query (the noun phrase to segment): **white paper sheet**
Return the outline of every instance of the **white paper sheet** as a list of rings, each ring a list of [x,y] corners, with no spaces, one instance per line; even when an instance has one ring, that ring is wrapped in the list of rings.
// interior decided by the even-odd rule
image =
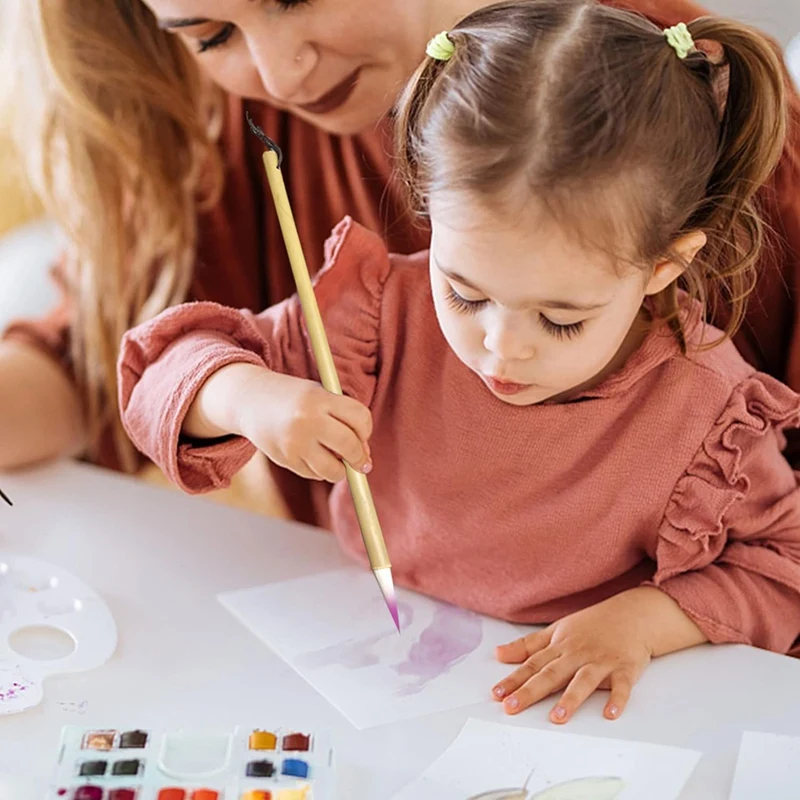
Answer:
[[[393,800],[464,800],[482,793],[503,789],[518,789],[527,783],[530,800],[676,800],[701,757],[699,752],[643,743],[544,731],[470,719],[447,751],[418,779],[395,796]]]
[[[730,800],[750,800],[762,798],[766,800],[797,800],[800,796],[800,738],[796,737],[750,732],[745,732],[742,737]]]
[[[510,668],[495,661],[494,647],[519,637],[521,630],[508,623],[490,619],[407,591],[397,590],[402,633],[398,636],[372,573],[352,568],[220,595],[218,600],[237,618],[290,665],[359,729],[482,702],[494,703],[489,696],[495,683],[510,672]]]

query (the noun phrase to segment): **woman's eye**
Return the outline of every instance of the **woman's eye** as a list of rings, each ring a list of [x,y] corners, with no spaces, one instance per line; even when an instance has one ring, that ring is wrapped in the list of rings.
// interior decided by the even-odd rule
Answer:
[[[463,297],[459,294],[450,286],[447,295],[447,301],[449,306],[453,309],[461,313],[472,314],[476,312],[488,303],[487,299],[479,300],[469,300]]]
[[[214,36],[207,38],[198,40],[198,52],[203,53],[223,45],[230,39],[236,28],[234,24],[230,23],[226,23]],[[275,0],[279,9],[286,11],[300,6],[309,4],[312,0]]]
[[[545,330],[551,335],[559,339],[571,339],[579,335],[584,329],[584,321],[564,325],[556,323],[545,316],[540,314],[540,321]]]
[[[223,45],[230,39],[236,27],[231,23],[227,23],[214,36],[204,39],[198,40],[198,52],[203,53]]]

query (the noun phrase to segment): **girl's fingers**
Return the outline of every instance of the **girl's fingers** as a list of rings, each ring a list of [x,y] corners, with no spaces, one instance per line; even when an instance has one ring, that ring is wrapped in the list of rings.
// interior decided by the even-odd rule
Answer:
[[[368,472],[369,459],[366,450],[362,441],[352,429],[342,422],[332,417],[328,417],[318,431],[319,443],[330,451],[346,461],[355,469],[362,472]],[[344,467],[342,473],[344,477]]]
[[[595,664],[587,664],[579,669],[568,685],[557,705],[550,711],[550,720],[556,724],[563,724],[569,721],[577,709],[597,690],[604,679],[609,673],[609,669]]]
[[[550,642],[550,632],[546,629],[532,633],[506,644],[501,645],[496,648],[496,656],[499,662],[509,664],[522,663],[531,656],[549,646]]]
[[[492,693],[495,699],[500,700],[509,696],[561,655],[553,648],[547,648],[527,658],[524,663],[494,687]]]
[[[578,664],[573,660],[563,656],[550,662],[503,701],[503,706],[506,713],[511,714],[516,714],[522,711],[565,687],[576,672]]]
[[[611,693],[604,710],[604,716],[608,719],[614,720],[618,718],[623,712],[628,702],[635,682],[632,675],[624,671],[612,672],[610,677]]]
[[[289,469],[299,476],[303,478],[316,481],[320,481],[324,480],[309,463],[306,459],[301,458],[299,465],[285,464],[278,464],[288,469]]]
[[[367,442],[371,437],[373,430],[373,422],[372,415],[369,409],[361,403],[347,396],[333,395],[329,414],[354,431],[357,437],[363,442]]]
[[[346,476],[345,467],[341,460],[323,446],[317,445],[306,460],[306,464],[319,476],[319,479],[333,483],[343,480]]]

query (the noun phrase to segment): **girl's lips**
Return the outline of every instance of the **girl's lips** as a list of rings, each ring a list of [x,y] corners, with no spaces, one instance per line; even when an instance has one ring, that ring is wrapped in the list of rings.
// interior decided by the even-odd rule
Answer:
[[[520,384],[501,380],[487,376],[483,376],[487,386],[498,394],[511,395],[517,394],[531,387],[526,384]]]
[[[358,82],[361,69],[357,69],[315,102],[298,106],[298,108],[307,113],[318,115],[330,113],[336,110],[345,104],[352,94]]]

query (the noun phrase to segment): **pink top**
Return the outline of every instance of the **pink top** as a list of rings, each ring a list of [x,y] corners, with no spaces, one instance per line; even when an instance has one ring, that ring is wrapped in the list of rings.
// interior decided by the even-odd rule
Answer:
[[[438,327],[429,287],[427,255],[390,256],[380,238],[346,218],[326,246],[326,265],[317,280],[317,295],[344,391],[370,407],[374,418],[372,487],[397,583],[477,611],[519,622],[549,622],[648,581],[670,594],[713,642],[742,642],[786,653],[800,634],[800,478],[781,455],[783,427],[800,425],[800,398],[776,380],[754,371],[728,342],[710,351],[682,355],[673,337],[654,330],[622,370],[569,403],[514,407],[500,402],[450,350]],[[197,493],[224,486],[255,452],[249,441],[233,438],[199,447],[179,438],[183,420],[199,388],[211,373],[232,362],[249,362],[301,377],[318,379],[297,300],[293,298],[258,315],[209,303],[190,303],[169,310],[125,336],[120,363],[120,398],[124,423],[135,444],[185,490]],[[347,484],[343,481],[328,494],[331,526],[345,551],[367,563]]]

